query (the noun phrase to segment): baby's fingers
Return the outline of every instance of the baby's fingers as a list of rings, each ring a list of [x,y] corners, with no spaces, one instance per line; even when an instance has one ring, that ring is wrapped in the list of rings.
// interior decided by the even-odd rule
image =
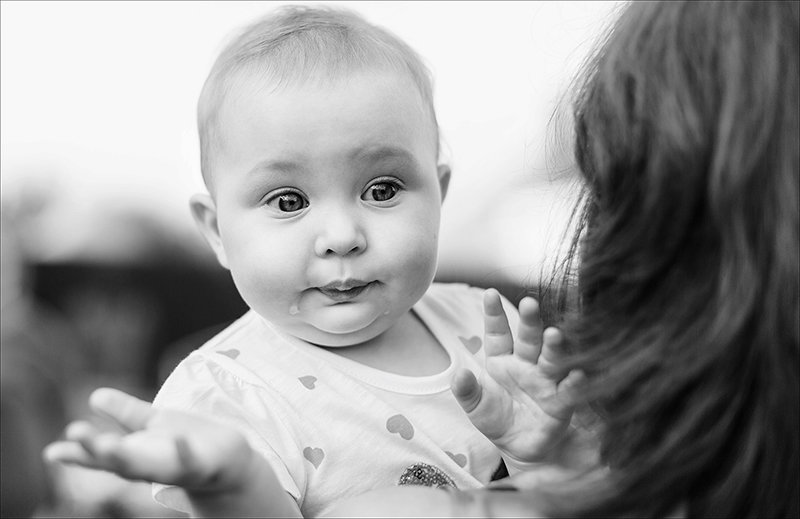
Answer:
[[[543,375],[555,382],[559,382],[566,374],[563,364],[563,359],[566,354],[566,344],[562,333],[558,328],[550,327],[543,332],[543,342],[541,352],[539,356],[538,363],[539,368]]]
[[[542,322],[540,316],[539,306],[536,300],[530,297],[526,297],[520,302],[519,309],[520,319],[517,337],[519,338],[514,346],[514,354],[531,363],[536,363],[539,357],[542,345]]]
[[[581,371],[577,370],[573,370],[557,384],[556,399],[558,407],[556,414],[562,417],[570,417],[580,397],[580,394],[586,381],[586,375]]]
[[[496,383],[487,388],[481,385],[472,372],[466,369],[462,369],[455,375],[451,384],[451,389],[457,400],[464,410],[470,420],[477,429],[491,440],[497,439],[507,431],[509,425],[506,419],[510,415],[509,402],[502,397],[506,394],[500,391]]]
[[[455,374],[451,383],[451,390],[459,403],[466,413],[471,413],[480,403],[482,396],[482,388],[475,376],[472,372],[466,369],[463,369]]]
[[[510,354],[513,350],[513,338],[508,321],[499,293],[493,289],[488,289],[484,294],[483,304],[484,308],[485,346],[485,351],[487,355],[493,355]]]

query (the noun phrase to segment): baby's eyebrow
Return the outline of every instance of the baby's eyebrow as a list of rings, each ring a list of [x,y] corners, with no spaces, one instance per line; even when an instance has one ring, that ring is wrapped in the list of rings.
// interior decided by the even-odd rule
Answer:
[[[292,174],[304,171],[305,169],[300,163],[288,160],[280,160],[268,159],[258,163],[252,168],[248,172],[247,176],[261,175],[266,172],[273,173]]]
[[[360,160],[374,162],[386,159],[402,159],[410,162],[416,165],[417,162],[413,154],[404,148],[390,145],[379,145],[377,146],[369,146],[357,148],[350,153],[350,160]]]

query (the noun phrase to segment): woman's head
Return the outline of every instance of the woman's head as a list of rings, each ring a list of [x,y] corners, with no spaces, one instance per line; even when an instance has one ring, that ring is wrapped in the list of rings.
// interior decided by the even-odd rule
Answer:
[[[688,502],[690,515],[789,515],[798,513],[798,350],[800,342],[798,252],[800,248],[800,194],[798,2],[634,2],[629,6],[579,80],[575,108],[576,157],[586,183],[584,218],[580,225],[579,314],[564,324],[577,348],[574,364],[593,376],[589,396],[605,416],[604,453],[615,471],[607,509],[642,507],[664,514],[678,500]]]

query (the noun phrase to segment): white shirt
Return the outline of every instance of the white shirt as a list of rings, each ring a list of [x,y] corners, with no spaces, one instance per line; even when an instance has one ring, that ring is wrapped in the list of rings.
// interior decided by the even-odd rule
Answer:
[[[184,360],[165,381],[153,405],[203,413],[234,425],[247,436],[254,449],[268,460],[281,484],[297,501],[304,516],[316,516],[325,512],[331,503],[343,497],[357,495],[371,489],[400,484],[454,485],[460,489],[479,488],[489,482],[501,459],[495,446],[473,427],[450,391],[450,380],[457,369],[465,367],[478,374],[484,363],[482,297],[484,290],[461,284],[434,284],[413,309],[451,358],[449,367],[436,375],[413,377],[384,372],[353,361],[286,334],[251,310]],[[169,507],[188,512],[188,504],[181,490],[157,485],[153,488],[156,500]],[[518,315],[514,306],[504,300],[512,330],[516,331]]]

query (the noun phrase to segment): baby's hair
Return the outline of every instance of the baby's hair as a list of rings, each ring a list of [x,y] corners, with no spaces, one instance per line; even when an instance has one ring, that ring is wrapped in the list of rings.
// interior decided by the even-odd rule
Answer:
[[[577,313],[564,321],[564,330],[576,350],[570,367],[584,369],[592,382],[585,395],[602,417],[602,456],[612,469],[604,484],[587,487],[578,495],[567,493],[560,509],[599,515],[665,516],[684,503],[687,517],[794,517],[798,516],[800,323],[800,238],[799,61],[800,16],[797,2],[688,2],[631,2],[597,56],[587,64],[578,86],[575,110],[575,154],[586,183],[583,216],[573,250],[579,250]]]
[[[213,165],[213,155],[221,144],[218,123],[219,111],[226,97],[241,78],[242,73],[256,74],[273,88],[312,81],[323,83],[335,81],[360,70],[388,70],[408,75],[418,89],[435,131],[437,156],[439,147],[439,133],[434,108],[432,75],[422,59],[411,47],[389,31],[370,23],[357,14],[341,7],[288,5],[277,8],[259,20],[244,28],[222,51],[212,67],[201,93],[198,104],[198,124],[201,153],[201,170],[207,185]]]

